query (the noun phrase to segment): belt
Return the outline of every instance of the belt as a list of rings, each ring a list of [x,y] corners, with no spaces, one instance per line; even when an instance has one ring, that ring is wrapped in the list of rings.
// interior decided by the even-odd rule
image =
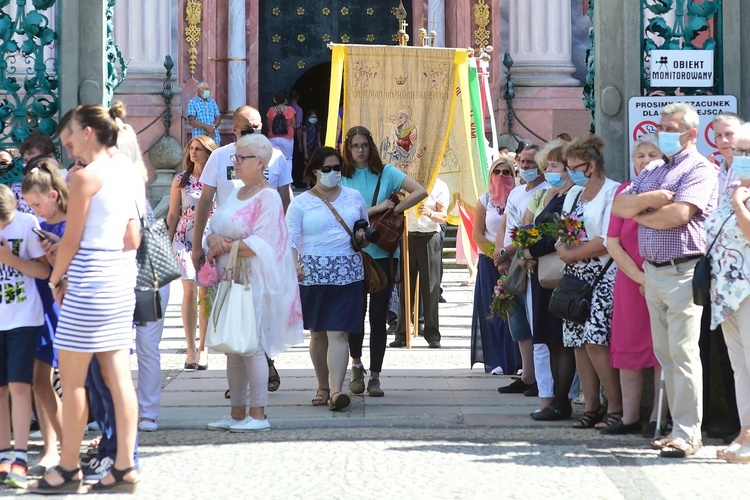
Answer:
[[[701,257],[701,255],[697,255],[695,256],[691,256],[672,259],[664,262],[658,263],[653,261],[647,260],[648,263],[655,267],[660,267],[673,266],[691,261],[697,259]]]

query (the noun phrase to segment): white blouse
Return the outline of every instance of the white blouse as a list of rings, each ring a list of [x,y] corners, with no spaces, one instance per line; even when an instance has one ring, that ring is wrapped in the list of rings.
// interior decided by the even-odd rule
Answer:
[[[286,216],[291,246],[298,251],[299,261],[305,275],[302,285],[328,284],[343,285],[363,280],[364,273],[361,255],[353,249],[348,232],[344,229],[324,202],[313,194],[307,192],[293,199],[288,208]],[[356,190],[342,186],[338,197],[331,203],[349,228],[353,228],[355,222],[361,219],[368,220],[366,205],[362,195]]]

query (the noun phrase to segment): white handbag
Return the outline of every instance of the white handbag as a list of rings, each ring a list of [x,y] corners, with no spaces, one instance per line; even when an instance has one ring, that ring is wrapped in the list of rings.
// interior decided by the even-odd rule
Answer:
[[[257,330],[252,287],[248,280],[244,259],[240,258],[238,262],[239,239],[232,243],[228,261],[221,280],[218,285],[216,294],[211,310],[207,332],[206,345],[219,352],[239,354],[243,355],[252,353],[259,348],[259,338]]]

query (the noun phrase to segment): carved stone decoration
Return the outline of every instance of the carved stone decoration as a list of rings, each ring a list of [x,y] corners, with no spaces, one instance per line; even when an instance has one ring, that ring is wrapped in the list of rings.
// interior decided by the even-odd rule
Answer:
[[[476,46],[483,50],[490,42],[490,31],[486,29],[490,22],[490,5],[486,5],[485,0],[479,0],[473,7],[474,12],[475,24],[478,28],[474,32]]]
[[[185,41],[188,43],[189,65],[191,77],[195,74],[198,51],[196,47],[201,38],[201,28],[199,27],[202,17],[202,0],[187,0],[186,7],[186,21],[187,25],[185,29]]]

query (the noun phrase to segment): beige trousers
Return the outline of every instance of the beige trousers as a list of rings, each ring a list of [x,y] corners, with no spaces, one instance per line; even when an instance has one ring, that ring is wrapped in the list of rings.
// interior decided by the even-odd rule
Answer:
[[[743,301],[739,309],[721,324],[735,378],[735,388],[739,418],[741,426],[750,426],[750,298]]]
[[[700,326],[703,307],[694,304],[692,293],[692,278],[697,259],[673,266],[656,267],[646,262],[644,266],[646,285],[646,298],[649,311],[654,351],[663,371],[669,406],[673,419],[672,438],[680,438],[692,443],[701,443],[701,424],[703,412],[703,397],[702,368],[699,349]]]

